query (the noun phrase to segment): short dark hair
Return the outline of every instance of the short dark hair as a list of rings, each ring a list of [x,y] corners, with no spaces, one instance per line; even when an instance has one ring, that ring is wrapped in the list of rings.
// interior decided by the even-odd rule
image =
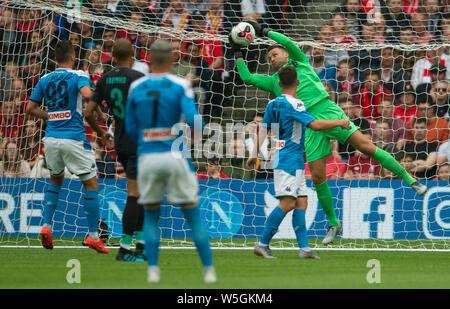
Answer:
[[[364,75],[365,79],[366,78],[369,76],[373,75],[377,75],[379,80],[381,78],[381,74],[380,71],[376,70],[369,69],[369,71],[368,69]]]
[[[55,49],[55,58],[58,64],[59,63],[65,63],[70,61],[71,60],[70,56],[75,53],[74,47],[73,46],[70,40],[64,40],[57,43]]]
[[[343,92],[339,94],[338,97],[337,103],[340,104],[348,102],[351,102],[353,105],[353,100],[352,95],[346,92]]]
[[[268,53],[272,50],[278,48],[283,49],[281,50],[287,51],[285,47],[279,44],[275,44],[270,46],[267,48],[267,53]]]
[[[281,85],[285,87],[291,87],[295,85],[297,80],[297,73],[296,69],[292,66],[283,66],[278,73]]]
[[[413,128],[415,125],[416,124],[425,123],[423,124],[427,125],[427,119],[425,118],[414,118],[413,122],[412,123]]]
[[[396,161],[399,161],[404,159],[408,157],[412,158],[413,161],[415,158],[413,154],[411,153],[406,152],[403,150],[398,151],[395,155],[395,157]]]
[[[115,57],[117,61],[127,60],[128,59],[133,57],[132,42],[125,38],[121,38],[114,42],[112,53],[113,57]]]

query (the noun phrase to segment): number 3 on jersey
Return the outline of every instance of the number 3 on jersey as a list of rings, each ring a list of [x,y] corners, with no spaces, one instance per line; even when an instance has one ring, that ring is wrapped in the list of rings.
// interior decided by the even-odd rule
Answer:
[[[121,90],[117,88],[113,88],[110,93],[110,97],[113,101],[115,106],[112,110],[115,116],[123,120],[125,115],[125,110],[123,98],[123,94]]]

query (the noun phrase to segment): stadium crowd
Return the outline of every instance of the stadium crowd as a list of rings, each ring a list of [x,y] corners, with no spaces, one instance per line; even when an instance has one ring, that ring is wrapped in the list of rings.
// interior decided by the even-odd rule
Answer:
[[[278,0],[80,0],[65,3],[72,13],[77,10],[88,15],[62,14],[4,3],[0,10],[0,88],[1,108],[0,131],[0,177],[47,177],[42,141],[46,124],[25,117],[25,107],[30,94],[39,78],[55,69],[54,48],[58,40],[70,40],[76,47],[77,61],[75,69],[88,72],[93,88],[101,75],[113,67],[112,46],[116,38],[127,38],[133,43],[135,51],[134,69],[145,73],[152,72],[149,63],[149,48],[152,42],[170,32],[163,29],[184,30],[196,35],[177,39],[171,38],[173,51],[173,73],[189,80],[194,88],[199,108],[206,122],[221,120],[222,108],[232,104],[230,98],[242,83],[234,68],[234,63],[227,44],[201,34],[228,34],[233,26],[240,21],[248,19],[256,20],[266,27],[282,32],[288,22],[288,12],[299,5],[300,1]],[[393,154],[406,170],[418,178],[450,181],[450,87],[450,49],[441,43],[450,44],[450,1],[430,0],[405,1],[401,0],[346,0],[331,13],[331,19],[319,28],[312,47],[305,47],[305,52],[317,74],[323,82],[331,97],[376,145]],[[259,152],[260,160],[256,171],[245,170],[245,159],[254,147],[257,129],[262,123],[263,113],[250,114],[245,139],[236,139],[228,146],[234,158],[211,158],[197,163],[199,178],[208,179],[244,178],[272,178],[270,163],[275,151],[270,140],[265,141]],[[333,142],[333,151],[328,160],[327,174],[330,179],[394,179],[394,175],[383,169],[373,160],[356,151],[350,146]],[[124,171],[118,162],[112,144],[105,144],[95,136],[95,132],[85,122],[86,134],[96,155],[99,178],[124,178]],[[251,71],[257,71],[260,45],[248,49],[245,56]],[[107,26],[101,22],[109,18],[135,23],[130,29]],[[141,25],[150,25],[163,30],[152,33],[135,31]],[[99,125],[113,133],[113,118]],[[391,47],[373,48],[372,44],[387,44]],[[48,1],[55,6],[61,6],[63,1]],[[426,45],[426,49],[408,48]],[[306,176],[311,174],[306,166]]]

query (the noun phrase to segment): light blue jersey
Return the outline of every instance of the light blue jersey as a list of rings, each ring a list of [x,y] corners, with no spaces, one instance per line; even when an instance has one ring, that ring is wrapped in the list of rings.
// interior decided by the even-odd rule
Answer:
[[[137,147],[137,151],[138,155],[149,153],[167,152],[172,150],[173,143],[177,137],[172,131],[172,127],[181,121],[183,115],[189,126],[194,127],[194,118],[201,119],[195,105],[194,94],[189,81],[171,74],[167,73],[165,74],[149,74],[135,81],[131,84],[126,107],[125,127],[128,134]],[[200,129],[203,127],[203,122],[199,121]]]
[[[71,139],[86,142],[85,129],[83,124],[82,103],[82,97],[79,91],[82,87],[86,86],[90,87],[89,77],[85,72],[59,68],[53,72],[43,76],[36,85],[29,99],[41,105],[43,98],[48,110],[48,123],[45,136],[50,137],[66,139]]]
[[[295,171],[299,169],[304,169],[304,162],[303,157],[305,133],[307,125],[315,119],[310,113],[306,111],[304,103],[300,100],[288,95],[282,95],[269,102],[266,108],[262,124],[275,133],[274,123],[278,125],[278,130],[277,151],[275,155],[273,169],[283,169],[290,174],[295,176]]]

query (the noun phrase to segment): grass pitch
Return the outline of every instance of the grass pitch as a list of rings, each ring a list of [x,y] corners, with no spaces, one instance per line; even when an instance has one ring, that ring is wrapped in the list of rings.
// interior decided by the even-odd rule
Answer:
[[[62,289],[85,288],[140,289],[144,288],[185,289],[201,289],[205,288],[224,289],[273,289],[340,288],[427,288],[450,288],[450,252],[388,252],[366,251],[317,251],[321,260],[301,260],[297,258],[297,251],[289,250],[273,250],[277,259],[269,260],[256,257],[251,250],[213,250],[214,261],[219,280],[218,284],[208,286],[203,284],[200,260],[194,249],[164,249],[160,251],[160,262],[162,282],[156,285],[146,284],[146,263],[131,263],[114,261],[117,249],[110,249],[110,254],[102,255],[86,248],[57,248],[50,250],[39,248],[0,248],[0,289],[30,288],[57,288]],[[371,268],[367,267],[367,262],[372,259],[380,260],[381,271],[381,283],[368,284],[366,277]],[[66,277],[71,268],[66,266],[70,259],[80,260],[81,283],[68,284]]]

